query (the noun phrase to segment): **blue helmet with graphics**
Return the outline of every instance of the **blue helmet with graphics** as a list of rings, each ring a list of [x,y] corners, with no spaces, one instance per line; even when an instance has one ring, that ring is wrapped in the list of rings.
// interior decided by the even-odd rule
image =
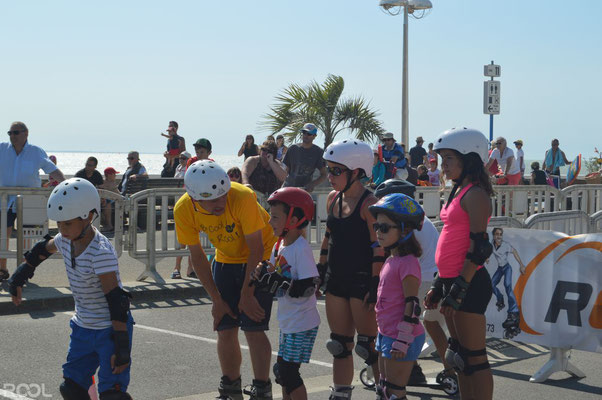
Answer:
[[[412,198],[402,193],[391,193],[383,197],[375,204],[369,207],[369,211],[375,216],[380,213],[385,214],[394,221],[404,225],[408,224],[417,230],[421,230],[422,228],[425,215],[424,210],[418,202]]]

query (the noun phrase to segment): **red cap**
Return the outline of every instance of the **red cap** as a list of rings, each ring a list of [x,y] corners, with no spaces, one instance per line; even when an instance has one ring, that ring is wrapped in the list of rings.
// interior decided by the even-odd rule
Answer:
[[[104,169],[104,173],[105,175],[112,174],[116,174],[120,173],[113,168],[113,167],[108,167]]]

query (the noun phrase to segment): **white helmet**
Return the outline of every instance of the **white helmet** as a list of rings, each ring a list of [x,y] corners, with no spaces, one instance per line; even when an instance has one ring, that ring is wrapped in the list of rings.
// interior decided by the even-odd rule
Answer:
[[[351,170],[361,168],[365,173],[366,177],[371,178],[374,156],[372,148],[367,143],[354,139],[350,139],[333,143],[327,147],[323,156],[324,160],[344,165]]]
[[[57,221],[67,221],[78,217],[83,219],[87,218],[93,209],[99,216],[101,211],[100,202],[100,197],[96,188],[88,181],[82,178],[72,178],[61,182],[52,192],[49,197],[47,205],[47,215],[49,219]]]
[[[190,197],[195,200],[211,200],[220,197],[228,192],[231,186],[230,180],[226,172],[223,168],[213,161],[209,160],[199,160],[190,165],[186,171],[184,178],[185,188]]]
[[[453,128],[443,132],[435,139],[433,150],[438,151],[444,149],[453,149],[465,155],[473,152],[477,154],[485,164],[489,158],[488,154],[489,142],[483,133],[475,129],[463,127],[464,128]]]

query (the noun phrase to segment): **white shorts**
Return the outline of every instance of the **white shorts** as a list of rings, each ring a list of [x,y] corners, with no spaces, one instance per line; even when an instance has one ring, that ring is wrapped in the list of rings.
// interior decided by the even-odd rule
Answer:
[[[438,322],[442,328],[446,326],[445,318],[443,314],[439,312],[439,308],[435,309],[429,310],[424,310],[423,315],[423,320],[431,322]],[[432,285],[432,281],[423,281],[419,287],[418,298],[422,300],[426,295]]]

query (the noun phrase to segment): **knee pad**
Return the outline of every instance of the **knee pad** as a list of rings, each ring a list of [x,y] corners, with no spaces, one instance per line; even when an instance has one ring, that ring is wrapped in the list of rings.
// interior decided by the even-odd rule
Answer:
[[[119,390],[115,389],[110,389],[108,390],[100,393],[99,395],[99,399],[102,400],[132,400],[132,398],[127,392],[123,392]]]
[[[347,343],[353,343],[353,337],[340,335],[335,333],[330,333],[330,339],[326,343],[327,350],[336,358],[345,358],[351,355],[351,351],[347,347]]]
[[[458,340],[451,337],[448,340],[448,347],[445,354],[444,358],[446,363],[452,368],[456,369],[456,355],[459,349],[459,344]]]
[[[472,357],[486,355],[486,350],[485,348],[477,350],[470,350],[460,345],[459,346],[459,351],[455,354],[456,370],[463,373],[464,375],[469,376],[475,372],[481,370],[491,368],[487,361],[483,363],[474,365],[470,365],[468,361],[468,357]]]
[[[358,356],[364,360],[366,365],[369,366],[373,365],[374,363],[378,361],[378,353],[373,350],[372,345],[376,337],[372,336],[360,335],[358,334],[356,343],[355,352]]]
[[[60,393],[64,400],[90,400],[89,394],[87,389],[85,389],[70,378],[64,378],[64,382],[59,386]]]
[[[273,371],[276,378],[276,382],[282,386],[285,390],[288,395],[298,388],[303,385],[303,381],[301,377],[299,372],[300,364],[298,363],[291,362],[280,360],[275,364],[274,363]]]

